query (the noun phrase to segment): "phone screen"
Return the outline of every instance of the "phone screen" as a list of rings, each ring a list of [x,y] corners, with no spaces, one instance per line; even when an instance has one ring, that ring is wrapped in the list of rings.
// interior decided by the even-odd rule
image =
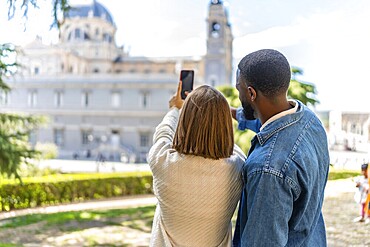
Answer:
[[[185,91],[189,92],[189,93],[193,90],[194,76],[194,71],[192,70],[181,70],[180,79],[182,81],[181,98],[184,99],[186,98]]]

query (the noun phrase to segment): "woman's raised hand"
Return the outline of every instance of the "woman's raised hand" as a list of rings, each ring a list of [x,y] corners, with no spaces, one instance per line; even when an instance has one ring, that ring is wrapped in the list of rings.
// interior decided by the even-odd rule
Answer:
[[[179,109],[181,109],[183,105],[184,101],[181,97],[182,81],[179,81],[179,82],[176,94],[174,96],[173,95],[169,101],[169,106],[170,108],[175,107]]]

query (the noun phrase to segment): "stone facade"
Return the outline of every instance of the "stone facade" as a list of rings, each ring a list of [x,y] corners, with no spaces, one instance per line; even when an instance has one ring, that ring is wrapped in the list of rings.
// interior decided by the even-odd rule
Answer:
[[[16,77],[6,82],[11,86],[12,90],[9,94],[1,93],[0,102],[3,111],[12,112],[24,112],[31,114],[48,116],[49,122],[47,126],[36,131],[30,137],[32,143],[40,142],[44,143],[51,142],[57,144],[59,151],[59,158],[74,158],[94,159],[101,154],[107,159],[117,161],[122,160],[126,162],[145,162],[147,153],[152,143],[152,138],[155,128],[167,111],[169,98],[175,92],[181,69],[193,69],[195,73],[195,85],[198,86],[206,83],[215,86],[223,84],[231,84],[232,62],[231,56],[232,46],[232,37],[226,9],[221,1],[212,0],[209,5],[207,49],[205,56],[197,58],[193,57],[151,58],[130,56],[122,47],[118,47],[115,43],[116,26],[108,10],[96,1],[88,5],[75,6],[66,18],[60,30],[60,42],[54,45],[44,45],[40,37],[23,48],[18,62],[23,65]]]

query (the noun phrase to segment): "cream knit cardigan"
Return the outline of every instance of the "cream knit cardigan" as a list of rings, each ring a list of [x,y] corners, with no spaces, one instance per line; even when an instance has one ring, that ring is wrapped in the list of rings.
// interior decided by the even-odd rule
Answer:
[[[233,156],[226,159],[214,160],[197,156],[180,154],[172,148],[173,139],[178,122],[179,112],[178,108],[172,108],[157,127],[153,139],[153,144],[148,156],[148,161],[153,174],[153,182],[154,192],[158,200],[153,223],[150,246],[161,247],[177,246],[195,247],[232,246],[231,219],[241,195],[242,185],[241,173],[245,158],[244,153],[235,145]]]

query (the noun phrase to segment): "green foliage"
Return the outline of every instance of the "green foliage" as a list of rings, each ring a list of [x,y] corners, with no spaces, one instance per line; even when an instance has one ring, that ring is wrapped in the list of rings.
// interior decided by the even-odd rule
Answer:
[[[14,175],[16,178],[20,179],[18,172],[19,168],[22,163],[28,164],[32,159],[39,157],[40,153],[32,148],[29,143],[28,140],[30,132],[41,124],[45,122],[45,118],[32,116],[24,116],[13,114],[6,114],[0,113],[0,174],[4,174],[8,176]]]
[[[42,117],[24,116],[13,114],[0,113],[0,174],[5,174],[8,176],[14,176],[20,179],[19,172],[18,174],[19,166],[23,163],[28,163],[30,159],[37,158],[40,153],[36,151],[28,144],[28,137],[31,131],[36,128],[46,120]],[[14,75],[19,65],[16,62],[17,51],[14,45],[10,44],[0,44],[0,96],[3,92],[7,93],[11,90],[4,80]],[[15,7],[14,2],[16,1],[8,0],[9,10],[8,14],[10,19],[14,15]],[[23,4],[28,4],[29,1],[23,1]],[[25,9],[24,10],[26,14],[28,9],[22,5]],[[33,0],[29,2],[33,5]]]
[[[16,183],[9,183],[0,185],[0,211],[8,211],[14,209],[20,209],[41,206],[55,205],[63,203],[79,202],[94,199],[99,199],[106,198],[129,195],[147,194],[152,193],[152,175],[141,175],[127,176],[127,174],[110,174],[105,176],[98,177],[98,175],[82,175],[78,179],[78,175],[62,177],[62,175],[50,176],[49,181],[46,181],[41,178],[38,182],[31,182],[32,180],[25,180],[23,186]]]
[[[227,85],[221,85],[223,86],[218,86],[217,88],[226,98],[230,106],[238,108],[241,104],[239,99],[239,95],[237,90],[235,87]]]
[[[290,83],[290,88],[289,86],[288,94],[289,98],[296,99],[300,100],[300,101],[306,105],[310,104],[314,106],[314,105],[319,102],[312,96],[316,94],[316,90],[314,85],[297,81],[293,79]]]
[[[0,243],[0,247],[22,247],[23,245],[14,244],[10,243]]]
[[[288,97],[293,99],[297,99],[304,103],[302,104],[315,106],[315,105],[320,102],[315,97],[317,93],[315,85],[306,82],[298,81],[296,78],[297,75],[302,75],[303,73],[302,69],[296,68],[292,68],[292,79],[290,82],[290,86],[288,90]]]
[[[113,173],[85,173],[79,174],[75,173],[67,174],[56,173],[48,175],[27,177],[22,179],[23,184],[36,183],[51,183],[55,182],[74,181],[79,180],[100,179],[113,178],[122,177],[143,176],[147,176],[151,175],[151,172],[135,172]],[[14,179],[5,179],[0,182],[0,186],[8,184],[17,185],[19,184],[19,181]]]
[[[35,149],[41,153],[41,159],[55,159],[58,155],[58,147],[53,143],[37,143],[35,147]]]
[[[69,0],[53,0],[53,22],[51,26],[52,29],[52,27],[56,27],[59,29],[61,25],[64,21],[64,17],[68,12],[71,8],[71,7],[69,4]]]
[[[4,79],[6,77],[8,77],[14,74],[18,65],[15,61],[16,61],[16,50],[14,46],[14,45],[5,43],[7,44],[0,44],[0,93],[3,91],[7,92],[11,90],[10,89],[9,86],[5,84]]]
[[[255,135],[255,133],[254,132],[249,130],[243,131],[239,130],[235,128],[236,129],[234,134],[235,143],[242,149],[245,154],[247,154],[251,146],[251,141]]]

